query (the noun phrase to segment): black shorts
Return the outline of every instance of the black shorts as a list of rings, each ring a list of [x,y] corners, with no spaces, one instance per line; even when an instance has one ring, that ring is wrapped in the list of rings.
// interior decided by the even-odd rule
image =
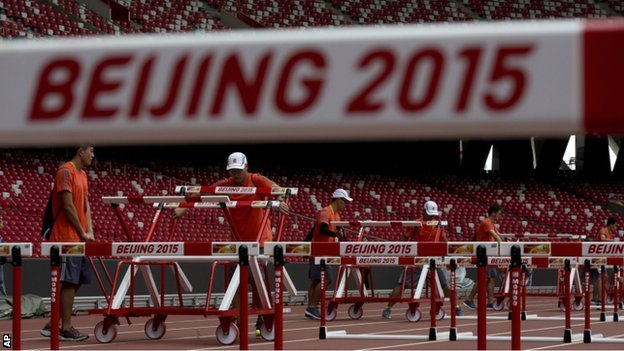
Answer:
[[[314,258],[309,258],[309,273],[308,275],[310,280],[317,282],[321,282],[321,272],[320,265],[314,264]],[[335,267],[331,265],[326,265],[325,276],[327,281],[334,281],[335,277]]]
[[[60,281],[63,283],[68,283],[78,285],[85,284],[89,284],[91,281],[92,269],[87,257],[83,256],[62,256]]]

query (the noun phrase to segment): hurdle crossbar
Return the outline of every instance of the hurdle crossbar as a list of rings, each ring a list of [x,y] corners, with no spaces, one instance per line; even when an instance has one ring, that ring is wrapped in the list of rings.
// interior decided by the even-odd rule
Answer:
[[[246,207],[257,208],[280,208],[280,201],[228,201],[226,202],[176,202],[154,203],[153,206],[158,207],[162,205],[165,208],[219,208],[223,205],[228,208]]]
[[[206,194],[223,195],[242,194],[249,195],[253,194],[264,195],[272,195],[276,196],[285,195],[287,191],[290,191],[290,195],[297,195],[298,192],[298,188],[280,188],[258,187],[244,187],[222,186],[175,186],[175,193],[194,194]]]
[[[445,221],[381,221],[364,220],[362,221],[331,221],[331,225],[338,227],[344,227],[348,226],[357,227],[422,227],[423,225],[432,226],[440,225],[441,226],[447,226],[449,222]]]
[[[230,202],[229,196],[220,195],[216,196],[212,195],[206,196],[199,196],[195,195],[193,196],[105,196],[101,198],[104,203],[122,203],[126,204],[131,203],[142,203],[147,204],[175,202],[204,203],[225,203]]]

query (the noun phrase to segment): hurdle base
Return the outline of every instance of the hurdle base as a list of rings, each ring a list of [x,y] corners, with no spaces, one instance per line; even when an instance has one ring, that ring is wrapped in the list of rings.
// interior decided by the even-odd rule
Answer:
[[[325,326],[321,326],[319,332],[319,339],[323,339],[323,340],[327,338],[327,327]]]
[[[618,312],[614,312],[613,315],[613,320],[614,322],[618,322],[619,320],[619,316]]]
[[[584,330],[583,338],[583,342],[586,343],[591,343],[591,330]]]
[[[450,328],[449,335],[449,341],[456,341],[457,339],[457,328]]]
[[[437,334],[436,329],[435,327],[431,327],[429,330],[429,340],[435,341],[436,339],[437,341]]]
[[[521,320],[526,320],[527,318],[527,316],[526,311],[522,311],[521,314]]]
[[[563,342],[566,343],[571,343],[572,341],[572,336],[571,329],[565,329],[564,331],[564,335]]]
[[[606,314],[605,312],[601,312],[600,317],[600,321],[604,322],[605,320],[606,322]]]

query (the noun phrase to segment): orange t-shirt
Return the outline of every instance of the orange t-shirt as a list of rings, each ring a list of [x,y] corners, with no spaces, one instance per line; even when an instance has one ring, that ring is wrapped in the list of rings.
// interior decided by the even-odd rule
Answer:
[[[434,242],[439,229],[441,231],[439,239],[440,241],[445,238],[445,234],[442,228],[435,225],[424,225],[421,227],[414,227],[407,229],[404,235],[408,241],[415,241],[430,242]],[[416,220],[422,222],[424,221],[423,217]]]
[[[604,227],[600,229],[597,236],[596,237],[596,241],[601,241],[601,236],[604,235],[606,236],[607,240],[613,240],[613,234],[609,231],[608,227]]]
[[[85,170],[78,171],[72,162],[67,162],[60,167],[56,174],[52,200],[53,202],[53,215],[57,217],[51,233],[50,241],[55,242],[81,242],[82,240],[79,234],[71,223],[67,219],[65,211],[61,209],[61,191],[69,191],[72,195],[72,201],[76,209],[78,219],[84,231],[87,231],[87,201],[88,189],[87,176]]]
[[[337,232],[337,228],[335,226],[331,225],[331,221],[341,221],[339,214],[334,212],[330,206],[328,206],[319,211],[316,217],[316,223],[313,236],[312,241],[317,242],[332,242],[337,241],[337,238],[321,234],[320,229],[321,223],[326,223],[329,227],[327,228],[333,232]]]
[[[479,241],[495,241],[494,237],[490,234],[490,231],[493,231],[498,234],[498,230],[497,232],[495,225],[488,219],[490,218],[485,218],[480,224],[478,228],[477,229],[476,236],[476,240]]]
[[[249,241],[253,242],[257,241],[258,236],[263,217],[266,210],[262,208],[240,207],[230,208],[233,221],[232,225],[238,233],[241,241]],[[255,173],[250,173],[244,185],[235,184],[231,177],[213,184],[216,186],[229,186],[252,187],[266,187],[271,188],[273,183],[265,177]],[[231,194],[229,196],[232,201],[253,201],[264,200],[261,195],[255,194]],[[260,246],[264,248],[264,242],[268,241],[272,241],[272,234],[270,221],[268,219],[260,237]]]

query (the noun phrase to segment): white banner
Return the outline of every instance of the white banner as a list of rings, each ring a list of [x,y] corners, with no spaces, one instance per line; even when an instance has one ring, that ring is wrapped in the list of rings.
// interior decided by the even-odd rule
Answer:
[[[348,242],[344,243],[340,242],[340,252],[341,256],[417,256],[417,243],[395,242],[371,243],[358,243],[356,242],[352,243]]]
[[[624,243],[602,242],[591,242],[587,243],[583,243],[582,256],[590,256],[613,257],[620,257],[624,256]]]
[[[397,257],[356,257],[356,265],[398,265],[399,263],[399,258]]]
[[[139,256],[184,256],[184,243],[180,242],[161,242],[157,243],[112,243],[112,257]]]
[[[293,141],[314,140],[399,139],[484,136],[565,136],[582,130],[582,22],[576,21],[441,24],[376,27],[217,33],[158,36],[98,37],[28,41],[2,41],[0,47],[0,143],[4,145],[69,144],[89,140],[102,144],[153,143]]]

